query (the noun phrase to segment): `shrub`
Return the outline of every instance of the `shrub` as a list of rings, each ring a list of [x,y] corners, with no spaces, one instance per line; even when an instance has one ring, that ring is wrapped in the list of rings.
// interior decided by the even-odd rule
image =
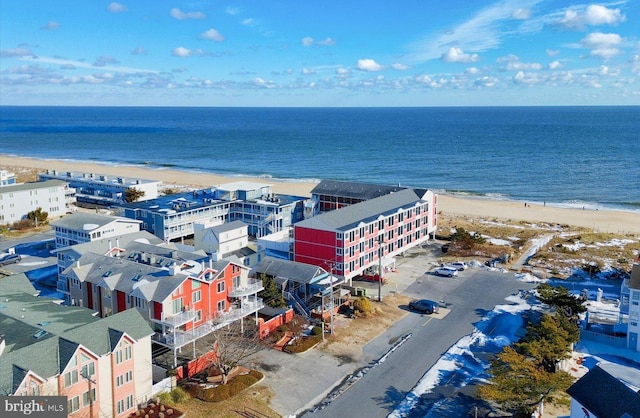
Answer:
[[[311,331],[311,335],[322,335],[322,328],[318,326],[314,326]]]
[[[189,399],[190,395],[183,389],[179,387],[178,387],[174,389],[173,389],[170,394],[172,399],[174,403],[178,403],[183,402]]]
[[[200,386],[196,386],[192,391],[194,397],[207,402],[221,402],[235,396],[247,388],[251,386],[263,378],[263,374],[256,370],[251,370],[248,374],[235,377],[230,382],[225,385],[219,385],[212,388],[204,389]]]
[[[366,314],[370,313],[372,309],[371,304],[368,298],[364,297],[358,297],[358,298],[354,300],[353,305],[354,310],[361,313],[366,315]]]
[[[301,337],[296,339],[293,344],[291,344],[285,347],[285,351],[291,353],[301,353],[309,350],[322,341],[322,335],[311,335],[313,336]]]

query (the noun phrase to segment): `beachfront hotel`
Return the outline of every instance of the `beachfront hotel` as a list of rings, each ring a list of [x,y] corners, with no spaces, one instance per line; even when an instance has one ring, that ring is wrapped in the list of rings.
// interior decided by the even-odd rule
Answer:
[[[179,240],[194,235],[196,231],[195,224],[201,224],[206,228],[240,220],[247,225],[249,236],[259,237],[283,230],[304,218],[304,203],[309,199],[305,197],[277,194],[272,194],[270,184],[240,181],[228,183],[208,189],[204,189],[164,196],[148,201],[130,203],[121,206],[126,217],[142,221],[142,228],[167,241]]]
[[[66,172],[61,173],[56,170],[46,170],[46,172],[38,174],[40,180],[46,180],[53,179],[67,182],[72,188],[76,189],[76,198],[78,203],[91,205],[108,206],[116,205],[125,203],[126,192],[128,188],[135,189],[142,193],[138,200],[148,200],[158,198],[158,187],[161,183],[160,181],[143,179],[119,177],[111,177],[106,175],[91,173]]]
[[[423,244],[436,233],[437,195],[430,191],[414,189],[403,189],[397,191],[324,213],[297,223],[293,226],[294,240],[294,261],[320,266],[349,282],[356,276],[378,274],[378,268],[381,263],[384,269],[391,267],[395,261],[393,257],[411,248]]]

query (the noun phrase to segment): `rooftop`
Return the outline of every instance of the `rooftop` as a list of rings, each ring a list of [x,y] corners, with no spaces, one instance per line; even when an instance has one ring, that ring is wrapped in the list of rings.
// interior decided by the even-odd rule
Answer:
[[[32,182],[15,184],[3,186],[0,192],[5,193],[23,191],[27,190],[42,189],[52,187],[59,187],[67,184],[68,183],[60,180],[44,180],[46,181]]]
[[[40,173],[39,176],[44,177],[44,176],[53,177],[69,182],[72,181],[79,181],[109,184],[128,186],[132,186],[140,184],[146,184],[161,183],[160,181],[154,180],[133,178],[129,178],[114,176],[109,176],[100,174],[80,172],[59,172],[56,170],[47,170],[43,173]]]

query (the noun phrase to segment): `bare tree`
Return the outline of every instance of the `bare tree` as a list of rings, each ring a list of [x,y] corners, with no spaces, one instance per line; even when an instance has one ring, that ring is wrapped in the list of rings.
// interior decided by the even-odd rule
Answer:
[[[250,357],[262,350],[264,346],[260,341],[257,327],[253,321],[248,321],[242,324],[242,319],[215,331],[207,338],[207,343],[211,350],[211,354],[208,359],[210,362],[209,370],[213,370],[219,372],[222,377],[222,385],[226,384],[231,373],[236,367],[240,365]]]

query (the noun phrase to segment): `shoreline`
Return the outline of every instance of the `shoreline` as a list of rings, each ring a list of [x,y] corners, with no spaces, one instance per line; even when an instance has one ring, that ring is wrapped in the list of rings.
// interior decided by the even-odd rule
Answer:
[[[539,222],[554,225],[572,225],[591,229],[597,232],[606,232],[620,234],[640,234],[640,212],[611,209],[593,209],[585,204],[585,209],[561,207],[552,203],[523,202],[512,200],[496,199],[480,196],[462,196],[435,191],[438,195],[438,212],[445,216],[487,219],[517,220],[535,223]],[[0,154],[0,168],[15,171],[19,169],[43,171],[53,169],[63,172],[70,171],[85,172],[133,178],[157,180],[168,186],[203,188],[231,182],[244,181],[270,184],[274,193],[301,196],[310,196],[312,189],[319,183],[309,180],[277,179],[261,177],[221,175],[212,173],[184,171],[169,167],[154,168],[128,165],[103,164],[95,162],[83,162],[54,159],[40,159],[29,157],[19,157]]]

